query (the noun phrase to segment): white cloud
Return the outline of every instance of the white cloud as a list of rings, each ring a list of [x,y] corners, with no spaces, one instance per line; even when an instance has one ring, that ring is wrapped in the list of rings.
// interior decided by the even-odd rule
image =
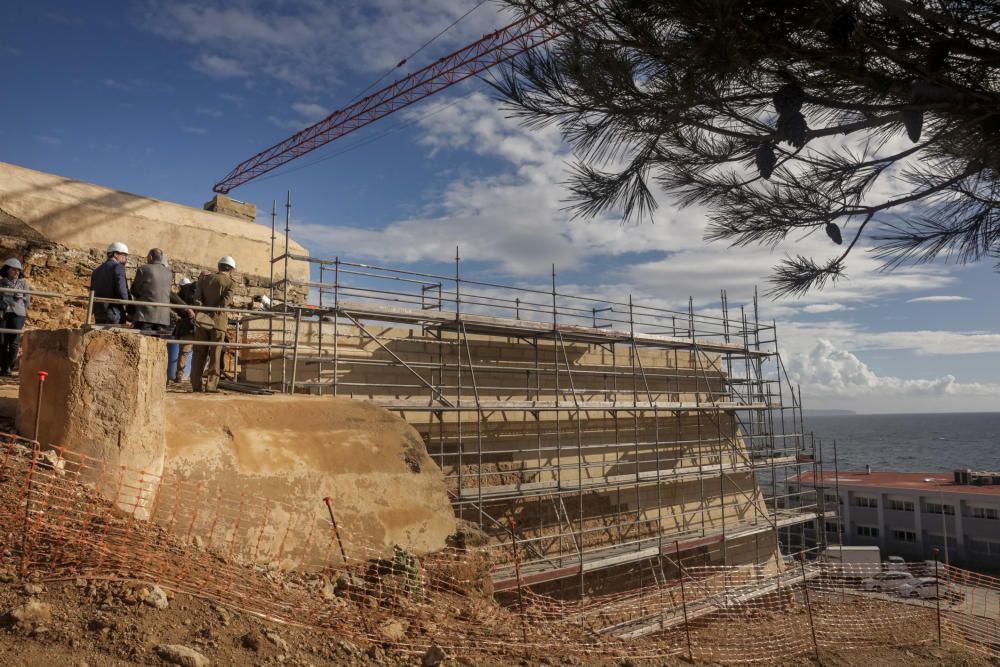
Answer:
[[[788,372],[793,382],[808,388],[808,392],[814,396],[830,396],[851,398],[897,396],[1000,396],[1000,384],[961,383],[951,374],[929,379],[907,379],[891,376],[879,375],[873,371],[853,353],[839,348],[831,340],[819,339],[809,354],[790,357],[786,362]]]
[[[809,304],[802,308],[803,312],[810,314],[821,314],[842,311],[854,310],[853,308],[837,303],[819,303],[815,304]]]
[[[182,130],[186,133],[198,135],[203,135],[207,134],[207,129],[195,126],[183,126]]]
[[[839,347],[857,352],[884,350],[906,351],[919,355],[939,355],[943,356],[1000,353],[1000,333],[977,331],[952,331],[941,329],[926,329],[907,331],[894,330],[874,331],[849,321],[834,320],[813,323],[785,322],[781,324],[782,351],[801,355],[809,352],[818,339],[829,340]]]
[[[935,302],[947,302],[970,301],[974,300],[968,297],[953,295],[932,295],[934,296],[929,296],[914,298],[907,300],[906,303]]]
[[[331,111],[320,104],[305,102],[297,102],[292,104],[292,109],[299,114],[306,120],[310,122],[315,122],[329,115]]]
[[[249,72],[238,60],[206,53],[201,53],[197,60],[192,63],[192,67],[197,70],[214,78],[241,78],[249,76]]]
[[[427,0],[417,3],[400,0],[373,0],[363,3],[326,3],[315,0],[285,0],[279,3],[251,0],[235,3],[222,0],[207,0],[199,2],[148,3],[141,23],[147,29],[166,38],[191,45],[203,53],[194,68],[214,76],[244,76],[250,71],[300,89],[326,89],[341,79],[343,67],[369,74],[393,68],[399,60],[430,39],[476,4],[476,0]],[[464,20],[458,29],[448,31],[414,62],[428,63],[506,22],[487,4]],[[411,71],[401,67],[399,75]]]
[[[199,107],[195,109],[196,113],[212,118],[219,118],[224,115],[222,111],[218,109],[206,107]]]
[[[37,135],[36,140],[41,143],[50,146],[58,146],[62,144],[62,139],[58,137],[50,135]]]
[[[267,116],[268,121],[280,128],[293,131],[298,131],[324,118],[330,114],[330,110],[320,104],[312,102],[296,102],[291,105],[291,109],[298,117],[280,117],[273,115]]]
[[[734,248],[704,242],[705,212],[697,207],[679,209],[665,201],[654,217],[654,224],[623,225],[614,214],[589,220],[573,220],[565,210],[567,163],[572,157],[556,127],[527,132],[502,112],[488,95],[476,92],[465,98],[431,101],[405,116],[423,131],[418,142],[433,154],[454,150],[470,151],[487,158],[503,160],[507,167],[487,176],[459,175],[433,194],[434,204],[411,216],[391,223],[381,229],[310,224],[297,228],[297,235],[318,254],[343,255],[347,248],[355,256],[391,262],[443,261],[460,245],[465,258],[483,262],[491,272],[543,280],[552,262],[560,272],[587,270],[593,281],[626,293],[666,294],[677,305],[692,295],[699,306],[718,303],[720,287],[729,290],[731,303],[752,302],[755,284],[765,286],[773,266],[791,251],[828,258],[839,251],[822,235],[814,234],[774,250],[762,247]],[[800,299],[767,303],[768,316],[777,317],[845,311],[892,294],[940,289],[957,283],[954,275],[928,267],[906,267],[887,274],[878,272],[878,262],[862,249],[848,261],[849,278],[822,292],[813,292]],[[830,293],[836,293],[837,304],[830,304]],[[292,124],[273,117],[271,122]]]

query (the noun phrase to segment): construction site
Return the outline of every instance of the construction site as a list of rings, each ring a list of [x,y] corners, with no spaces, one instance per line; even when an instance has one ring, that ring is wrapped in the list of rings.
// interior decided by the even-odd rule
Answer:
[[[331,662],[433,662],[438,653],[472,664],[540,659],[554,650],[567,661],[665,660],[678,656],[710,662],[771,662],[829,651],[927,645],[974,647],[988,660],[996,651],[996,580],[949,567],[949,576],[971,592],[942,609],[862,593],[857,577],[825,563],[805,524],[837,518],[814,488],[799,484],[790,496],[787,480],[807,471],[822,476],[824,459],[803,423],[800,393],[784,372],[775,322],[763,322],[757,302],[733,307],[721,291],[718,310],[674,312],[634,302],[601,300],[560,291],[556,270],[538,287],[502,285],[464,274],[459,248],[452,276],[312,256],[292,239],[290,210],[272,214],[269,227],[250,222],[244,206],[218,198],[202,211],[0,164],[0,205],[5,221],[4,248],[25,258],[37,306],[22,348],[18,380],[4,388],[12,427],[2,453],[5,568],[30,591],[52,590],[60,581],[104,586],[110,599],[145,610],[146,583],[221,606],[210,617],[235,613],[323,629],[356,649],[329,648]],[[163,227],[208,230],[198,244],[172,252],[178,277],[199,274],[240,233],[245,266],[229,322],[224,393],[207,397],[167,383],[168,341],[132,330],[91,324],[96,296],[87,292],[86,268],[96,241],[63,231],[127,224],[129,218]],[[226,662],[260,659],[240,635]],[[9,618],[30,637],[44,623],[21,620],[24,604]],[[738,618],[748,631],[726,643],[719,632]],[[219,656],[219,646],[199,640],[199,650]],[[251,307],[262,294],[271,298],[269,309]],[[116,654],[145,665],[144,653]],[[262,640],[281,657],[297,654]]]
[[[624,295],[611,300],[562,288],[557,265],[538,279],[506,285],[465,268],[461,247],[437,262],[449,271],[372,264],[345,247],[338,257],[317,257],[296,240],[289,192],[260,207],[229,197],[231,190],[374,121],[555,38],[553,23],[529,16],[362,98],[240,164],[213,188],[216,195],[200,209],[0,162],[0,249],[21,263],[30,286],[31,304],[15,376],[0,382],[0,550],[1,662],[12,664],[400,664],[784,664],[989,665],[1000,659],[1000,580],[942,564],[919,564],[955,594],[906,600],[863,585],[875,571],[825,562],[829,525],[839,526],[838,508],[802,479],[823,479],[831,464],[803,420],[802,394],[783,364],[777,325],[757,300],[732,304],[722,284],[716,304],[673,310]],[[224,308],[151,301],[158,308],[225,315],[225,342],[184,341],[223,348],[222,391],[211,396],[167,380],[178,341],[125,326],[95,323],[95,307],[130,303],[95,293],[89,278],[112,238],[138,249],[167,247],[174,287],[215,270],[218,256],[238,258],[232,304]],[[125,270],[131,281],[142,259],[129,254]]]

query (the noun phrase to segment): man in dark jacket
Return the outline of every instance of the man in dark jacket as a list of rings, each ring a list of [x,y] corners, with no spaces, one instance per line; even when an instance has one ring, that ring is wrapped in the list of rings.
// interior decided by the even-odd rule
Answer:
[[[179,383],[183,381],[185,369],[192,352],[192,346],[190,342],[194,337],[194,322],[189,310],[175,310],[178,316],[173,335],[174,339],[179,341],[177,368],[173,382]],[[194,305],[194,298],[197,284],[185,276],[181,281],[177,293],[171,293],[170,298],[171,303],[182,305]]]
[[[120,242],[113,242],[106,250],[107,260],[92,272],[90,288],[96,298],[107,298],[125,300],[130,299],[125,274],[125,265],[127,261],[129,252],[127,246]],[[95,302],[93,309],[94,320],[98,324],[125,325],[125,306],[120,304],[111,304]]]
[[[165,264],[162,249],[152,248],[147,255],[147,264],[139,267],[132,282],[132,298],[137,304],[133,306],[132,320],[136,329],[164,334],[170,327],[170,309],[162,306],[154,306],[142,305],[142,302],[166,303],[170,301],[173,274]]]
[[[218,273],[207,273],[201,276],[196,283],[194,305],[210,307],[226,308],[231,306],[234,284],[232,273],[236,267],[235,260],[229,256],[224,256],[217,262]],[[222,345],[199,345],[195,344],[192,363],[191,378],[193,391],[214,393],[218,391],[218,383],[221,375]],[[189,313],[195,321],[195,342],[223,343],[228,326],[228,314],[224,312],[201,311],[195,315],[193,311]]]

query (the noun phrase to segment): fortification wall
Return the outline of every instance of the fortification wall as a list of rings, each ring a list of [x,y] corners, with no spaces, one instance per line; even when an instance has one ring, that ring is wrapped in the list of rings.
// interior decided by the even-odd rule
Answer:
[[[293,371],[299,391],[332,393],[335,379],[337,394],[390,404],[420,433],[431,455],[441,466],[458,515],[477,524],[489,535],[498,565],[511,564],[506,518],[515,518],[519,538],[528,541],[534,557],[572,560],[575,551],[666,536],[668,540],[761,527],[747,546],[740,539],[699,549],[706,563],[775,563],[776,537],[767,527],[767,510],[753,472],[747,468],[749,452],[732,411],[647,408],[650,403],[698,404],[734,400],[727,392],[725,360],[718,354],[681,350],[480,335],[436,334],[419,329],[366,323],[367,334],[352,325],[325,323],[303,322],[299,325],[299,361]],[[255,382],[291,380],[292,361],[270,357],[267,351],[249,350],[242,354],[244,379]],[[465,409],[405,409],[404,404],[436,405],[440,396],[453,405],[489,405],[481,411]],[[294,332],[272,322],[272,339],[291,342]],[[244,340],[262,340],[267,323],[253,323]],[[531,402],[551,405],[557,401],[573,410],[530,409]],[[610,402],[633,410],[602,410]]]
[[[149,248],[161,247],[171,259],[198,266],[214,268],[219,257],[226,254],[236,257],[241,272],[260,277],[269,276],[271,235],[270,228],[233,216],[180,205],[0,162],[0,233],[30,240],[45,240],[70,248],[86,251],[105,248],[112,240],[124,241],[135,255],[143,256]],[[289,266],[289,277],[296,280],[308,280],[308,265],[296,262]],[[304,255],[308,252],[293,240],[289,246],[291,252]]]
[[[264,541],[285,566],[328,561],[331,555],[315,551],[331,544],[318,533],[332,530],[325,498],[330,498],[346,543],[359,549],[348,556],[368,558],[381,547],[389,555],[394,545],[419,554],[442,549],[456,524],[440,468],[430,458],[418,433],[399,417],[370,403],[342,398],[165,394],[166,350],[162,340],[131,332],[87,328],[27,332],[25,336],[16,424],[20,434],[33,438],[39,387],[37,371],[47,371],[37,438],[44,448],[67,447],[87,460],[70,471],[124,511],[141,519],[151,516],[156,505],[194,496],[209,504],[240,497],[266,516],[248,516],[241,525],[244,503],[202,513],[191,502],[183,518],[193,535],[211,536],[220,511],[233,516],[235,528],[216,538],[233,545],[234,553],[252,556]],[[250,526],[280,526],[263,535],[254,532]]]

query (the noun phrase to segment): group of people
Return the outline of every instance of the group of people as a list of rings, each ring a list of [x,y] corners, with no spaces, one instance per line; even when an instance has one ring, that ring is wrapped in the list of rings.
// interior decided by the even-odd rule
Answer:
[[[206,272],[195,281],[183,277],[177,292],[172,291],[173,275],[160,248],[153,248],[147,253],[146,264],[138,267],[129,290],[124,270],[130,253],[125,243],[114,242],[106,250],[107,260],[94,269],[91,278],[91,290],[94,296],[93,314],[96,324],[126,326],[130,321],[133,328],[154,334],[167,334],[173,329],[173,337],[181,341],[195,341],[181,344],[174,382],[181,382],[188,357],[192,356],[191,381],[194,392],[217,392],[221,373],[223,346],[228,325],[227,313],[219,311],[199,311],[189,308],[172,309],[166,306],[143,304],[170,303],[180,306],[200,306],[225,309],[232,305],[234,282],[232,274],[236,267],[236,261],[230,256],[219,258],[216,273]],[[171,310],[176,312],[176,324],[171,324]]]

